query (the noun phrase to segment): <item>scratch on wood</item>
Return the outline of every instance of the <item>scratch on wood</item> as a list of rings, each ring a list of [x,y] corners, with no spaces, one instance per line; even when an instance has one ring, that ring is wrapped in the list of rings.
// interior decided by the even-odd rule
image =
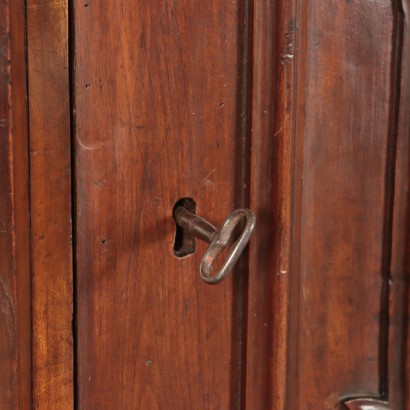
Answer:
[[[203,179],[201,179],[200,183],[203,185],[208,185],[212,184],[212,180],[209,179],[209,177],[217,170],[215,169],[214,169],[208,173]]]
[[[90,151],[95,150],[96,150],[100,147],[92,146],[88,145],[83,143],[80,139],[77,139],[78,144],[82,149]]]

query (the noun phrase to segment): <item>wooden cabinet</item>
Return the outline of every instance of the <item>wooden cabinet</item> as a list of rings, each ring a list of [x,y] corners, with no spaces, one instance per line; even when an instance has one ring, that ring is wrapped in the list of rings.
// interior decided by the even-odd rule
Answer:
[[[251,410],[410,409],[408,390],[408,332],[410,130],[409,1],[252,0],[78,1],[5,0],[0,6],[0,280],[0,407],[6,409],[246,409]],[[195,200],[196,211],[218,227],[235,208],[248,207],[256,213],[257,225],[248,247],[228,279],[213,287],[203,282],[197,271],[207,245],[197,241],[195,254],[179,258],[173,253],[176,228],[172,210],[181,197]]]

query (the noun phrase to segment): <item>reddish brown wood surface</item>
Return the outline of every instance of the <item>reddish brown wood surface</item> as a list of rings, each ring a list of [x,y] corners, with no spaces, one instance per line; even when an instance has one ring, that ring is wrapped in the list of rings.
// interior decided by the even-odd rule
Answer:
[[[401,39],[397,34],[401,26],[400,6],[394,2],[347,1],[343,2],[312,2],[299,5],[296,23],[300,31],[297,52],[296,107],[296,134],[293,200],[293,218],[290,306],[290,323],[287,388],[287,408],[334,408],[343,396],[386,395],[389,374],[388,347],[390,331],[388,317],[392,227],[397,109],[398,66],[400,62],[397,52]]]
[[[344,397],[389,396],[391,408],[401,408],[406,393],[404,372],[408,261],[408,106],[407,3],[346,2],[246,2],[225,4],[215,1],[193,6],[187,2],[99,4],[75,2],[76,219],[78,278],[78,408],[271,408],[276,409],[335,408]],[[204,246],[199,245],[197,255],[177,261],[172,252],[174,226],[171,216],[173,204],[182,197],[193,196],[198,212],[217,224],[235,207],[246,203],[250,181],[250,203],[258,217],[258,227],[251,245],[249,288],[244,295],[247,279],[230,278],[225,284],[211,288],[201,283],[196,273]],[[58,200],[59,215],[67,215],[67,185]],[[61,172],[69,158],[66,144],[56,173]],[[47,8],[32,15],[39,19],[52,14]],[[247,148],[252,145],[250,176],[247,167]],[[40,151],[46,151],[49,140],[40,138]],[[38,295],[51,293],[37,282]],[[235,273],[246,274],[246,262]],[[47,322],[37,313],[39,328]],[[36,231],[48,220],[40,217]],[[65,296],[70,284],[59,286]],[[48,373],[38,370],[38,381]],[[62,223],[63,239],[69,226]],[[68,382],[60,392],[69,393]],[[60,95],[67,89],[63,80]],[[51,246],[36,244],[40,250]],[[34,162],[34,169],[45,170]],[[248,307],[246,325],[243,314]]]
[[[70,113],[67,1],[28,1],[26,11],[22,1],[2,2],[0,13],[0,408],[51,408],[226,409],[296,409],[373,408],[410,409],[408,385],[408,343],[410,121],[408,0],[387,2],[349,0],[338,2],[265,1],[153,2],[75,2],[73,21],[76,58],[74,67],[76,208],[71,210]],[[202,283],[196,271],[206,245],[197,243],[197,254],[178,261],[173,254],[174,226],[171,209],[177,200],[188,195],[195,199],[198,212],[217,225],[235,208],[249,203],[259,222],[248,253],[229,280],[213,288]],[[76,220],[78,277],[77,334],[78,397],[75,405],[73,377],[71,217]],[[30,171],[32,292],[30,296],[28,177]],[[28,168],[26,73],[29,81],[30,163]],[[28,73],[25,58],[25,15],[27,19]],[[30,300],[32,311],[32,347],[30,332]]]
[[[45,1],[29,0],[27,4],[28,36],[30,146],[32,273],[33,359],[33,404],[35,408],[48,409],[72,409],[74,405],[73,350],[72,321],[73,317],[73,280],[71,238],[71,179],[70,134],[69,70],[68,51],[68,1]]]
[[[213,0],[205,2],[169,1],[75,2],[75,71],[77,234],[78,406],[84,409],[136,408],[141,409],[216,409],[239,408],[241,400],[241,371],[242,330],[241,281],[232,276],[222,284],[212,287],[203,283],[198,274],[198,267],[206,245],[198,244],[196,255],[180,260],[173,255],[174,224],[171,212],[176,201],[188,195],[196,200],[198,213],[218,225],[243,199],[243,187],[233,188],[243,177],[243,118],[242,73],[243,5],[236,1],[226,2]]]
[[[395,130],[397,134],[395,165],[393,205],[390,279],[389,336],[388,367],[388,398],[391,409],[410,409],[409,352],[406,352],[406,339],[409,340],[408,329],[409,311],[410,248],[410,38],[409,25],[410,1],[404,0],[397,12],[397,18],[399,25],[396,36],[399,40],[397,50],[398,55],[397,74],[396,105]]]
[[[292,154],[293,137],[292,132],[294,119],[292,110],[293,98],[294,56],[296,31],[293,2],[254,1],[253,5],[251,62],[253,67],[252,84],[251,183],[250,207],[258,215],[258,224],[256,232],[250,244],[250,270],[248,295],[247,376],[246,402],[249,409],[286,408],[285,396],[286,384],[288,317],[288,289],[291,217],[290,213],[291,199]]]
[[[274,4],[255,1],[253,15],[253,57],[251,206],[259,216],[259,230],[251,242],[250,261],[247,366],[247,404],[249,408],[333,408],[345,394],[389,394],[391,408],[402,408],[405,394],[404,357],[406,302],[409,270],[405,266],[408,201],[408,174],[408,56],[401,26],[407,27],[406,4],[386,4],[381,8],[365,2],[326,3],[278,2]],[[387,288],[391,259],[394,281],[391,290]],[[397,141],[397,114],[400,107],[401,124]],[[392,243],[393,196],[396,209]],[[368,283],[367,292],[363,295],[363,283]],[[289,232],[291,225],[294,229],[292,242]],[[387,102],[379,109],[379,99]],[[291,270],[288,264],[288,255],[292,258]],[[378,272],[372,258],[378,259]],[[368,152],[366,147],[373,147],[374,153]],[[361,343],[366,333],[369,340]],[[357,34],[357,40],[348,41]]]
[[[24,1],[3,1],[0,5],[0,308],[0,407],[6,409],[31,408],[30,349],[30,281],[29,258],[28,184],[27,106],[26,102],[25,59],[25,36]]]

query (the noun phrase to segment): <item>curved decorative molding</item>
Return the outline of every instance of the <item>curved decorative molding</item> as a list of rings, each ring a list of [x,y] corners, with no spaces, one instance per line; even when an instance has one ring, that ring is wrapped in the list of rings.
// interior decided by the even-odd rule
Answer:
[[[344,402],[344,408],[350,410],[390,410],[390,406],[389,406],[388,402],[378,399],[370,398],[362,398],[360,399],[354,399]]]

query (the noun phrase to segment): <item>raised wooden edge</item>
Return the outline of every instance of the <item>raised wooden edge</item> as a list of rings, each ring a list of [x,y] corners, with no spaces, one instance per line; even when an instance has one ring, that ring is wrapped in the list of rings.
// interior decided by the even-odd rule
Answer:
[[[0,280],[1,284],[0,297],[1,312],[0,359],[0,407],[7,409],[31,409],[31,368],[30,285],[29,231],[27,110],[26,91],[25,15],[24,0],[6,1],[0,3],[0,172]]]
[[[287,369],[289,313],[288,315],[291,229],[293,157],[295,149],[295,118],[297,107],[294,82],[296,77],[297,65],[296,51],[298,42],[296,1],[268,1],[254,0],[252,14],[252,84],[251,115],[252,119],[250,172],[251,182],[250,207],[256,213],[258,220],[255,234],[250,244],[248,306],[247,373],[246,408],[259,409],[286,409]]]
[[[43,409],[74,409],[73,296],[72,222],[71,199],[71,152],[69,65],[69,25],[68,0],[51,1],[27,0],[27,28],[30,140],[30,184],[32,267],[32,316],[33,338],[32,350],[33,372],[33,407]]]

